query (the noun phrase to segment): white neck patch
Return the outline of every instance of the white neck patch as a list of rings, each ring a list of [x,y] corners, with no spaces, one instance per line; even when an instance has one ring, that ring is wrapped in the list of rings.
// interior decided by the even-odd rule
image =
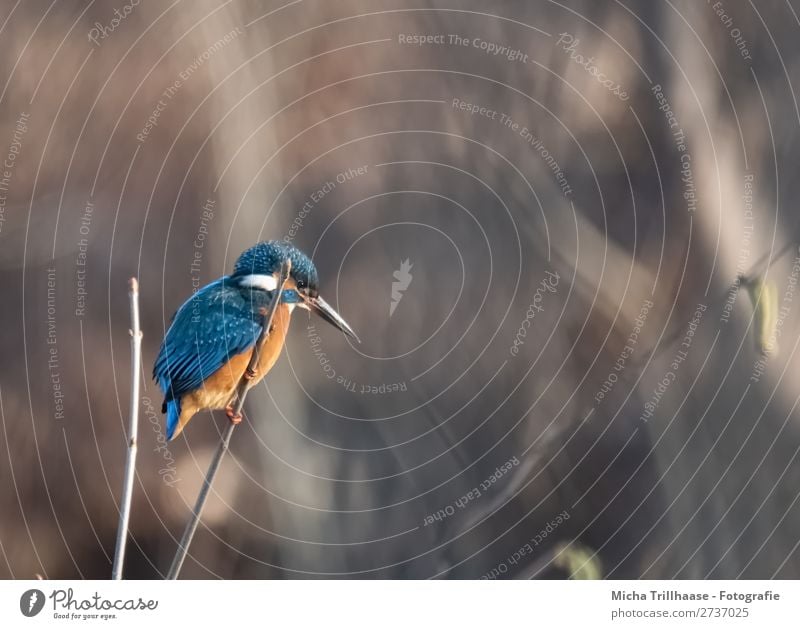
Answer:
[[[268,291],[274,291],[277,287],[277,279],[274,275],[254,274],[243,276],[239,285],[250,288],[256,288]]]

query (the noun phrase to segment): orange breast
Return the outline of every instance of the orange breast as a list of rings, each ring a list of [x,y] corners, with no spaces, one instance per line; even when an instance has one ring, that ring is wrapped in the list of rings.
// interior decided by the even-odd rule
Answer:
[[[259,357],[258,372],[255,379],[251,382],[254,384],[262,379],[271,369],[277,360],[284,345],[290,321],[291,313],[290,305],[286,304],[280,304],[277,309],[274,315],[272,329],[263,342],[259,352]],[[247,356],[247,360],[241,373],[243,373],[252,352],[246,352]]]
[[[235,390],[251,359],[252,349],[234,356],[207,379],[199,389],[184,395],[181,399],[181,414],[175,436],[179,434],[194,414],[203,409],[223,409],[230,403]],[[289,305],[281,303],[276,310],[271,330],[262,343],[259,354],[256,377],[250,383],[251,387],[262,379],[274,365],[278,358],[284,344],[290,320],[291,312]]]

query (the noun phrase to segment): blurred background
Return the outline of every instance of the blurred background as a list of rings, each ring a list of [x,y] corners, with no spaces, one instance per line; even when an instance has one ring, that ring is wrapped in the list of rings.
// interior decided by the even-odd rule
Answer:
[[[126,577],[159,578],[166,572],[226,418],[204,412],[175,442],[165,443],[160,394],[149,374],[172,313],[199,287],[229,272],[239,252],[260,240],[285,238],[311,255],[319,270],[322,292],[364,341],[354,346],[328,325],[296,312],[283,357],[251,393],[182,574],[186,578],[612,578],[800,578],[798,310],[798,104],[794,88],[800,75],[798,3],[555,1],[352,0],[33,2],[0,7],[0,277],[4,297],[0,315],[0,577],[106,578],[110,573],[124,464],[130,385],[127,278],[139,276],[144,337],[139,451]],[[774,291],[765,324],[736,280],[739,275],[764,279]]]

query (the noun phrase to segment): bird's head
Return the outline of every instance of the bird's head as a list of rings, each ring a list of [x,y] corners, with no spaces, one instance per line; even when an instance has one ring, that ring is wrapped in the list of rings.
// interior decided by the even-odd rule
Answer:
[[[290,275],[285,285],[281,298],[282,303],[295,305],[313,312],[355,340],[360,342],[354,331],[334,309],[319,296],[317,270],[312,261],[298,249],[289,243],[274,240],[259,243],[244,251],[239,257],[234,267],[232,279],[242,287],[270,292],[277,288],[282,265],[287,258],[291,263]]]

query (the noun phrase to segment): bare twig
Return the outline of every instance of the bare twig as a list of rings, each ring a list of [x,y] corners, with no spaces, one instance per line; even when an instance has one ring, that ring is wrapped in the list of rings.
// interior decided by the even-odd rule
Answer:
[[[131,381],[128,440],[128,447],[116,543],[115,555],[112,570],[112,579],[120,580],[122,576],[129,524],[137,450],[139,395],[141,366],[141,343],[142,333],[140,329],[139,308],[138,301],[139,291],[136,277],[129,279],[129,292],[131,323]]]
[[[198,526],[203,508],[222,460],[228,448],[236,424],[229,422],[218,447],[211,461],[202,486],[166,578],[171,581],[177,579],[187,554],[194,535]],[[231,402],[234,415],[241,414],[250,381],[246,374],[253,373],[257,366],[261,345],[269,333],[276,309],[291,269],[291,262],[286,260],[281,269],[278,285],[265,312],[263,312],[262,329],[257,339],[247,368],[240,379]]]

